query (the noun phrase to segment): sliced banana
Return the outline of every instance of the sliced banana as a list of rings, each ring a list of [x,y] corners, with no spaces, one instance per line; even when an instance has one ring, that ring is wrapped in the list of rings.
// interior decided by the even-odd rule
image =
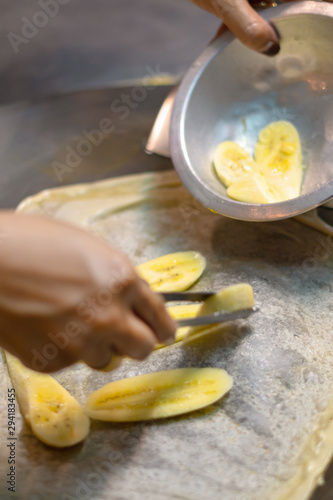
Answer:
[[[253,308],[255,304],[254,294],[251,285],[244,283],[232,285],[221,290],[207,299],[201,306],[197,314],[197,316],[211,315],[217,312],[226,313],[234,312],[240,310]],[[187,337],[198,333],[202,333],[206,326],[199,326],[197,327],[190,327]]]
[[[178,252],[165,255],[137,266],[137,270],[140,276],[147,281],[153,290],[158,292],[169,291],[181,291],[185,290],[195,283],[202,274],[206,266],[206,260],[199,252],[189,251],[187,252]]]
[[[202,303],[196,303],[192,304],[186,304],[173,306],[169,306],[167,309],[169,313],[175,320],[179,320],[183,319],[196,317],[202,307]],[[191,332],[191,327],[181,327],[177,329],[174,343],[180,342]],[[207,333],[212,330],[216,328],[216,324],[211,325],[205,325],[203,333]],[[166,347],[166,344],[158,344],[154,349],[158,349]]]
[[[259,167],[260,173],[265,176],[266,180],[274,184],[281,194],[283,200],[291,199],[300,195],[304,169],[301,144],[299,135],[296,129],[290,122],[284,121],[278,121],[270,124],[261,131],[259,135],[259,139],[255,149],[255,159]]]
[[[94,392],[88,397],[86,405],[86,412],[92,418],[105,421],[126,422],[148,420],[170,417],[183,414],[203,408],[217,401],[231,389],[233,382],[232,378],[224,370],[211,368],[185,368],[147,374],[112,382]]]
[[[233,183],[227,190],[227,195],[231,198],[246,203],[260,204],[275,203],[283,200],[283,196],[273,183],[267,180],[265,176],[259,173],[253,173],[253,174],[245,176],[241,179]]]
[[[294,126],[289,121],[277,121],[267,125],[259,134],[259,138],[255,150],[255,160],[260,163],[264,162],[271,159],[277,162],[276,168],[282,170],[287,167],[286,163],[290,158],[295,156],[301,160],[302,156],[300,140],[298,132]],[[281,159],[282,165],[277,161]]]
[[[253,290],[250,284],[244,283],[233,285],[224,288],[210,297],[203,303],[199,315],[206,315],[213,314],[217,312],[225,313],[229,313],[245,309],[249,309],[255,306],[255,302]]]
[[[23,417],[30,426],[35,436],[43,442],[54,447],[69,447],[81,442],[86,438],[89,432],[90,424],[89,419],[76,399],[69,394],[56,380],[49,375],[33,371],[24,366],[17,358],[6,352],[6,359],[9,372],[15,391],[16,397]]]
[[[217,147],[214,157],[214,164],[217,175],[228,189],[227,193],[230,198],[247,203],[274,203],[290,199],[299,196],[301,191],[304,169],[301,144],[299,135],[296,129],[289,121],[277,121],[268,125],[260,132],[258,142],[256,146],[254,159],[245,150],[235,143],[228,141],[222,143]]]
[[[233,183],[243,178],[243,176],[256,171],[256,167],[255,162],[251,155],[244,150],[241,146],[231,141],[227,141],[220,143],[216,150],[213,159],[216,172],[219,178],[227,188]]]

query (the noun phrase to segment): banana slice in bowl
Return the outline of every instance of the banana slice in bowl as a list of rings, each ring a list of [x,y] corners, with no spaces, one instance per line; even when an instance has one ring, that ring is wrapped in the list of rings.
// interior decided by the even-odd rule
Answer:
[[[225,186],[228,187],[235,182],[242,179],[245,175],[253,173],[256,169],[255,161],[250,154],[237,144],[231,141],[225,141],[218,146],[215,152],[213,161],[214,163],[216,174]]]
[[[274,184],[281,194],[283,200],[291,199],[300,195],[304,170],[301,143],[297,129],[289,122],[285,121],[278,121],[270,124],[261,131],[259,135],[259,139],[255,149],[255,160],[259,166],[260,172],[267,180]]]
[[[258,172],[255,173],[245,176],[232,184],[227,190],[227,193],[230,198],[243,202],[260,204],[267,203],[275,203],[283,200],[283,197],[272,181],[267,180],[265,176]]]
[[[227,188],[227,195],[232,199],[246,203],[264,204],[280,202],[300,196],[304,170],[301,142],[297,129],[288,121],[278,121],[270,124],[260,131],[257,144],[255,148],[254,158],[239,145],[230,141],[226,141],[218,145],[213,160],[216,173],[219,179]]]

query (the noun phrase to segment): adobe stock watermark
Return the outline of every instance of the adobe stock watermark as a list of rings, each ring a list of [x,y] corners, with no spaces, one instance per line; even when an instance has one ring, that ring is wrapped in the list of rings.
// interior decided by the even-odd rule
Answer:
[[[51,19],[55,18],[58,14],[61,6],[66,5],[71,1],[69,0],[39,0],[38,3],[40,10],[36,10],[30,19],[25,16],[21,18],[22,24],[20,34],[8,32],[7,37],[15,53],[18,54],[22,45],[28,45],[29,41],[36,37],[40,31],[42,29],[48,25]]]
[[[314,250],[313,255],[308,257],[303,261],[302,266],[302,270],[306,273],[310,272],[320,263],[324,263],[329,260],[333,253],[333,240],[332,236],[328,235],[322,235],[317,238],[317,245]]]
[[[329,261],[333,254],[333,240],[332,236],[321,234],[316,240],[316,245],[312,253],[303,259],[300,265],[299,272],[300,270],[300,276],[304,279],[310,277],[321,264],[325,264],[325,262]],[[289,273],[285,270],[282,274],[283,278],[289,279],[290,277]],[[329,285],[330,290],[333,290],[331,285]]]
[[[211,217],[216,214],[205,207],[197,200],[195,198],[191,198],[180,203],[179,210],[186,226],[189,226],[193,224],[197,224],[198,222],[197,218],[200,218],[200,223],[206,218]]]
[[[63,161],[53,161],[51,165],[58,182],[63,182],[64,178],[80,166],[84,158],[86,158],[91,155],[95,148],[99,147],[105,138],[111,135],[116,129],[115,120],[107,116],[103,116],[92,130],[88,130],[84,129],[80,131],[75,145],[67,145],[65,148]],[[124,92],[117,98],[112,101],[109,107],[110,111],[121,121],[126,120],[130,115],[147,97],[150,92],[155,89],[161,78],[161,73],[159,65],[154,69],[149,66],[145,68],[147,74],[143,81],[142,85],[134,87],[126,93]]]
[[[95,295],[87,297],[77,306],[76,310],[77,320],[73,319],[66,323],[63,330],[55,332],[48,332],[47,336],[50,342],[44,345],[40,352],[36,348],[31,349],[32,359],[31,365],[34,370],[39,371],[44,371],[48,364],[58,356],[59,352],[67,348],[71,340],[82,333],[84,325],[90,325],[95,319],[105,308],[109,307],[113,300],[115,295],[121,293],[128,285],[132,279],[132,275],[129,275],[127,269],[119,269],[118,272],[113,274],[107,282],[105,287],[100,288]]]

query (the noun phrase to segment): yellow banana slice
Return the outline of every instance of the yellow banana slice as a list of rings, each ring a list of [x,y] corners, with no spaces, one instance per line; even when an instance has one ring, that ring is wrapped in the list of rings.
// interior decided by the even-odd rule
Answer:
[[[256,167],[255,162],[251,155],[245,151],[242,147],[235,143],[230,141],[225,141],[218,146],[215,152],[213,161],[217,175],[226,187],[228,187],[233,183],[243,178],[243,176],[256,171]]]
[[[238,145],[229,141],[220,144],[215,151],[214,164],[217,175],[228,189],[227,193],[230,198],[247,203],[274,203],[290,199],[299,196],[301,191],[304,168],[300,138],[296,128],[288,121],[277,121],[268,125],[260,132],[258,142],[256,146],[254,159],[242,148]]]
[[[186,304],[173,306],[169,306],[167,309],[169,313],[173,318],[177,320],[195,317],[199,312],[202,306],[202,303],[196,303],[192,304]],[[174,343],[177,343],[183,340],[191,331],[191,327],[181,327],[177,329]],[[214,323],[213,325],[205,325],[203,333],[207,331],[207,333],[213,329],[217,327]],[[167,347],[165,344],[159,344],[154,348],[157,349]]]
[[[207,299],[201,306],[196,316],[210,315],[219,312],[223,313],[234,312],[238,310],[254,308],[255,301],[252,287],[248,284],[243,283],[234,285],[224,288],[217,293]],[[206,324],[205,326],[191,327],[190,328],[187,336],[191,336],[206,329]]]
[[[241,179],[233,183],[227,190],[227,195],[231,198],[246,203],[264,204],[269,203],[275,203],[283,200],[283,197],[273,183],[268,181],[265,176],[259,173],[253,173],[253,174],[245,176]]]
[[[24,366],[17,358],[6,352],[6,359],[9,372],[15,391],[16,397],[23,417],[30,426],[35,436],[43,442],[54,447],[67,447],[72,446],[84,440],[89,433],[90,423],[89,419],[76,399],[69,394],[58,382],[49,375],[33,371]]]
[[[202,274],[206,266],[206,260],[199,252],[189,251],[187,252],[178,252],[165,255],[140,265],[136,268],[140,276],[147,281],[153,290],[158,292],[169,291],[184,291],[197,281]]]
[[[304,168],[303,164],[301,144],[299,135],[296,129],[290,122],[284,121],[278,121],[270,124],[261,131],[259,135],[259,139],[255,149],[255,159],[259,167],[260,173],[269,181],[274,184],[281,194],[284,201],[285,200],[296,197],[300,195]]]
[[[211,368],[186,368],[161,372],[157,372],[112,382],[94,392],[88,397],[86,405],[86,412],[92,418],[105,421],[126,422],[148,420],[170,417],[183,414],[203,408],[217,401],[231,389],[233,382],[232,378],[224,370]]]
[[[232,285],[221,290],[207,299],[202,305],[199,315],[204,315],[213,314],[216,312],[234,312],[238,310],[249,309],[254,307],[255,303],[252,286],[246,283],[242,283],[240,284]]]
[[[301,148],[299,135],[297,130],[290,122],[284,121],[277,121],[271,123],[259,132],[259,139],[255,149],[255,160],[261,163],[271,158],[278,160],[280,155],[282,163],[289,160],[291,156],[297,156],[300,160],[302,157]],[[277,168],[283,168],[284,165],[277,165]]]

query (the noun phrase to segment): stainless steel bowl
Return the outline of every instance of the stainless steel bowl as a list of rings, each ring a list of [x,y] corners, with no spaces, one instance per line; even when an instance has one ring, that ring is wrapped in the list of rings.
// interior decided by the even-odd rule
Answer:
[[[216,212],[236,219],[260,221],[281,219],[301,214],[326,202],[333,197],[333,4],[306,1],[293,4],[287,4],[266,10],[262,17],[275,23],[281,35],[281,52],[272,58],[254,52],[246,48],[230,32],[225,33],[203,52],[187,73],[177,94],[171,122],[171,154],[176,169],[186,187],[201,203]],[[235,201],[227,197],[225,189],[218,180],[212,167],[213,153],[219,142],[227,140],[235,141],[252,153],[260,130],[269,123],[277,120],[290,120],[300,132],[307,169],[301,196],[284,202],[271,204],[248,204]]]

